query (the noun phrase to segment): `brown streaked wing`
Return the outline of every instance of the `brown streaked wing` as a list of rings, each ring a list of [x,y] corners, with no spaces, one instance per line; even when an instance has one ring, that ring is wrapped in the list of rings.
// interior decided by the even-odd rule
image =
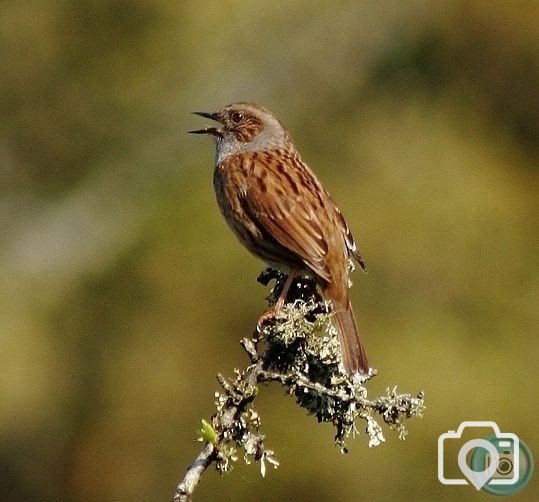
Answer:
[[[354,237],[350,230],[346,221],[340,210],[333,201],[332,199],[331,199],[336,211],[337,216],[349,253],[356,261],[360,266],[363,271],[366,271],[366,266],[364,261],[357,247]]]
[[[267,161],[255,160],[258,164],[256,169],[268,169],[268,175],[263,177],[251,176],[247,178],[247,184],[244,200],[250,214],[257,219],[263,228],[284,247],[292,252],[316,274],[328,282],[332,282],[332,275],[327,263],[326,258],[328,247],[323,226],[317,214],[323,211],[319,201],[306,184],[302,182],[305,176],[312,182],[316,183],[300,162],[294,159],[295,163],[294,167],[285,165],[280,167],[275,161]],[[282,173],[284,167],[286,174]]]

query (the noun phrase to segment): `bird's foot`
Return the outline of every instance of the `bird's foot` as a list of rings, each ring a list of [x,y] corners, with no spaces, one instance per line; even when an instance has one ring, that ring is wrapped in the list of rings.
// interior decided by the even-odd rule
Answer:
[[[271,307],[262,314],[257,321],[255,333],[259,335],[263,333],[264,327],[274,321],[278,311],[275,307]]]

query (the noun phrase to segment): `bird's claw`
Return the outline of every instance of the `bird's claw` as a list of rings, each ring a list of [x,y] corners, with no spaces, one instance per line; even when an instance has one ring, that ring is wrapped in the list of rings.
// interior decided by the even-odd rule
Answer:
[[[269,323],[271,321],[275,320],[275,313],[276,315],[275,309],[271,308],[267,310],[259,317],[259,318],[256,325],[256,331],[258,334],[262,334],[264,330],[265,325]]]

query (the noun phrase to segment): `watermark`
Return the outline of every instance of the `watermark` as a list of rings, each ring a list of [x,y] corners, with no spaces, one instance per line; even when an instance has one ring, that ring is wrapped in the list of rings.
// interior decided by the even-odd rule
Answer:
[[[512,495],[523,489],[528,483],[533,473],[534,465],[533,457],[527,445],[513,433],[502,433],[495,422],[487,421],[466,421],[461,423],[456,431],[449,431],[438,438],[438,478],[441,483],[447,485],[462,485],[471,484],[478,490],[482,490],[495,495]],[[449,440],[460,440],[465,428],[491,428],[495,434],[483,439],[479,438],[470,440],[461,446],[457,458],[458,465],[463,477],[449,478],[445,476],[444,455],[444,447]]]

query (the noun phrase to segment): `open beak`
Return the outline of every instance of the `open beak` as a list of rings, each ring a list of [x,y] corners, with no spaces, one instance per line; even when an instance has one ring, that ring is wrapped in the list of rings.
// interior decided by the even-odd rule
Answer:
[[[215,127],[207,127],[202,129],[189,131],[187,132],[194,134],[209,134],[214,136],[221,137],[223,134],[221,130]],[[192,113],[221,123],[220,115],[216,112],[194,112]]]

